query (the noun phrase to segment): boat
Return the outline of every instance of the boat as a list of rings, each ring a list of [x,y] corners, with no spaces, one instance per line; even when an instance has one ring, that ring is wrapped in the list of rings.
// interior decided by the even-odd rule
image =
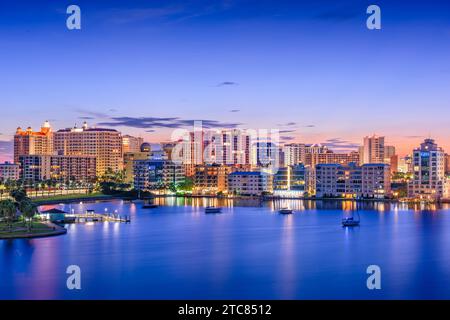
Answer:
[[[360,224],[360,218],[358,212],[356,218],[352,213],[352,215],[348,217],[344,217],[342,220],[342,224],[344,227],[348,227],[359,226]]]
[[[281,208],[279,211],[280,214],[292,214],[293,212],[293,210],[286,207],[285,208]]]
[[[223,210],[219,207],[209,206],[205,208],[205,213],[221,213],[221,210]]]
[[[147,209],[156,208],[158,207],[158,205],[154,203],[153,199],[147,199],[149,200],[145,200],[143,205],[142,206],[143,209]]]

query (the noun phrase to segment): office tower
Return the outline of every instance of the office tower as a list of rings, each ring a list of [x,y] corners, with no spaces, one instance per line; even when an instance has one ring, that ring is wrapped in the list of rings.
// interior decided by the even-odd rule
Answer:
[[[446,190],[445,163],[445,152],[437,145],[433,139],[425,139],[419,148],[414,149],[412,158],[413,172],[413,178],[408,184],[408,196],[412,198],[416,198],[433,200],[442,198]]]
[[[97,175],[101,176],[109,169],[116,172],[123,169],[122,138],[121,133],[114,129],[94,128],[89,128],[85,122],[82,128],[77,127],[59,130],[54,133],[54,144],[55,152],[60,155],[75,156],[92,156],[96,157]]]
[[[125,135],[123,136],[122,137],[122,147],[123,153],[132,152],[140,152],[141,150],[141,145],[144,143],[143,138],[139,137],[135,137],[130,135]]]
[[[385,138],[380,136],[372,135],[374,136],[368,136],[364,137],[363,152],[363,164],[370,163],[384,163],[385,152],[384,147],[384,142]]]
[[[23,130],[19,127],[16,131],[14,138],[14,162],[18,164],[20,155],[30,155],[34,154],[39,155],[51,155],[53,152],[53,134],[52,129],[49,122],[47,120],[41,128],[40,131],[33,131],[31,127],[29,127],[25,130]]]
[[[280,167],[278,171],[273,178],[273,192],[275,196],[282,197],[301,197],[308,193],[309,193],[310,184],[311,182],[309,178],[310,167],[302,164]]]

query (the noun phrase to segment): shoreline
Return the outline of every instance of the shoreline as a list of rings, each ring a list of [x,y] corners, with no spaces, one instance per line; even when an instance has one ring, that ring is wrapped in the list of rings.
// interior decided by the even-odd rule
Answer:
[[[241,196],[229,197],[210,195],[154,195],[153,198],[208,198],[213,199],[236,200],[260,200],[261,202],[281,200],[294,200],[313,201],[320,202],[318,201],[331,202],[336,201],[341,202],[346,201],[358,203],[373,203],[377,202],[382,203],[395,203],[418,204],[422,203],[433,204],[437,204],[450,203],[450,200],[444,200],[432,202],[410,201],[402,201],[399,199],[358,199],[336,198],[319,198],[309,197],[305,198],[285,197],[255,196]],[[42,199],[33,201],[36,205],[41,206],[45,205],[66,204],[80,202],[94,202],[101,201],[124,200],[132,201],[139,200],[144,200],[144,199],[124,197],[123,196],[107,195],[98,195],[100,196],[82,197],[63,199]]]
[[[50,222],[46,222],[45,224],[46,224],[50,227],[54,228],[54,230],[49,232],[33,234],[34,233],[14,234],[4,236],[0,235],[0,240],[6,240],[25,239],[40,238],[57,236],[62,235],[67,233],[67,229],[63,227]]]

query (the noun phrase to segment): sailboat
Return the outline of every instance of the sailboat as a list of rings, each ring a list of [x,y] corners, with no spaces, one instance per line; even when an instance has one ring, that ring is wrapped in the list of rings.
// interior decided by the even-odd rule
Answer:
[[[348,227],[359,226],[360,222],[360,217],[358,212],[356,210],[356,217],[353,213],[353,211],[352,210],[352,215],[348,217],[348,216],[343,218],[342,220],[342,224],[344,227]]]

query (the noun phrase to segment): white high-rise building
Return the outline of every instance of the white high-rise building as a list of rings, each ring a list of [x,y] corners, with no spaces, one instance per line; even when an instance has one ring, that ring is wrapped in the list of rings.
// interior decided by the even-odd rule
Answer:
[[[284,165],[287,166],[291,166],[296,165],[301,163],[305,163],[305,154],[306,148],[305,144],[299,143],[290,143],[292,144],[288,144],[284,145],[283,149],[284,155]]]
[[[412,198],[418,198],[428,200],[435,200],[447,196],[446,180],[445,173],[445,152],[437,145],[433,139],[425,139],[419,148],[414,149],[412,161],[413,177],[408,186],[408,196]]]
[[[385,152],[384,148],[385,138],[381,136],[372,135],[374,136],[368,136],[364,137],[363,154],[362,156],[363,164],[372,163],[384,163]]]

